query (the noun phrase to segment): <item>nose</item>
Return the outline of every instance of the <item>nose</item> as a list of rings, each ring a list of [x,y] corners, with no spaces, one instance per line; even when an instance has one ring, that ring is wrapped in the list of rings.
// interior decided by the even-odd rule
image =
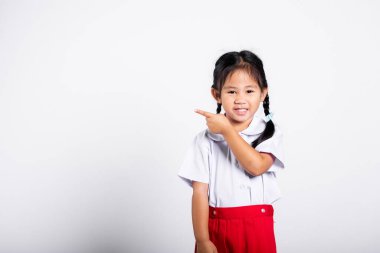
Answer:
[[[243,104],[244,103],[244,99],[242,95],[241,96],[240,92],[238,92],[235,97],[235,99],[234,103],[237,104]]]

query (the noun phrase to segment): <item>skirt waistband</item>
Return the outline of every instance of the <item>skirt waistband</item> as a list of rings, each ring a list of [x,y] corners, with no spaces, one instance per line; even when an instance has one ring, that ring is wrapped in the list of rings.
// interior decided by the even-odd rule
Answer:
[[[231,207],[213,207],[209,206],[209,218],[234,219],[237,219],[250,218],[262,216],[273,216],[274,210],[272,205],[266,205],[268,204],[264,205],[253,205],[249,206]]]

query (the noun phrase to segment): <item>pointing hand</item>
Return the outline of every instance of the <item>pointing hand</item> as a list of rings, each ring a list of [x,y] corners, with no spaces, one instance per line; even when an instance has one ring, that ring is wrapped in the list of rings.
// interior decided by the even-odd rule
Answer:
[[[233,128],[231,124],[227,118],[222,114],[216,114],[196,109],[195,112],[205,117],[206,121],[207,121],[207,125],[210,131],[215,134],[220,134],[224,135],[228,130],[233,129]]]

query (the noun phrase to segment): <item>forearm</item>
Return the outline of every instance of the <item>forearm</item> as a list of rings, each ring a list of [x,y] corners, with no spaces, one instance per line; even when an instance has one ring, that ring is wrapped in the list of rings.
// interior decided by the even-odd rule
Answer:
[[[249,173],[256,176],[260,175],[266,171],[267,171],[271,164],[268,165],[263,156],[260,152],[256,151],[253,147],[244,140],[235,129],[231,128],[223,134],[227,144],[243,168]]]
[[[204,242],[209,240],[208,221],[209,217],[209,210],[207,190],[203,189],[199,189],[193,185],[192,208],[192,217],[194,233],[195,238],[197,242]],[[200,184],[202,183],[197,183]]]

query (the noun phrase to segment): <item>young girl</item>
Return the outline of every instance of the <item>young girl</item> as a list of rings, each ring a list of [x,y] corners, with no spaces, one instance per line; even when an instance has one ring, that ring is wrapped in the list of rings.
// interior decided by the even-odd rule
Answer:
[[[241,253],[271,253],[276,252],[276,248],[273,225],[273,210],[272,203],[279,199],[280,192],[276,182],[276,172],[284,166],[282,140],[282,135],[277,125],[273,122],[269,107],[268,87],[262,62],[256,55],[249,51],[227,53],[221,56],[215,64],[213,84],[211,88],[211,92],[217,103],[217,114],[196,110],[196,112],[205,117],[208,128],[198,134],[195,138],[186,155],[178,175],[192,186],[193,190],[192,205],[192,217],[194,233],[196,241],[195,252],[200,253],[228,252]],[[265,113],[266,117],[259,117],[256,113],[261,103]],[[220,115],[222,107],[225,113]]]

